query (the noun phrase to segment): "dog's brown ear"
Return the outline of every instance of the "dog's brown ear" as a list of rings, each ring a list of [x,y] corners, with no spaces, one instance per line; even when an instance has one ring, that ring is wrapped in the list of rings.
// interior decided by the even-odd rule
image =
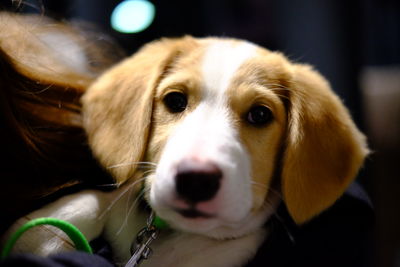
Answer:
[[[147,144],[151,123],[154,92],[161,78],[166,74],[168,67],[180,51],[179,47],[180,39],[163,39],[147,45],[134,55],[111,69],[92,85],[82,99],[83,106],[84,124],[89,137],[89,142],[95,155],[103,166],[110,171],[118,183],[122,183],[132,176],[138,166],[138,162],[142,161]]]
[[[289,212],[296,223],[304,223],[330,206],[343,194],[347,187],[354,179],[365,157],[368,153],[365,137],[356,127],[347,110],[338,98],[331,90],[327,82],[315,71],[311,67],[304,65],[294,65],[291,87],[288,120],[289,121],[286,148],[284,155],[282,173],[282,187],[283,197]]]

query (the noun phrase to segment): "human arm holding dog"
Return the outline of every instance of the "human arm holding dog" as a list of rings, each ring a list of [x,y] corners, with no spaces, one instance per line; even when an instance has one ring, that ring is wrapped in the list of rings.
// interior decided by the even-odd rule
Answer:
[[[5,239],[9,238],[17,229],[30,220],[38,218],[55,218],[69,222],[78,228],[89,241],[93,240],[100,235],[103,229],[108,216],[100,216],[107,202],[107,194],[101,191],[87,190],[71,195],[65,196],[56,201],[17,220],[5,235]],[[74,246],[65,233],[54,227],[46,225],[40,225],[24,233],[17,242],[12,252],[24,253],[25,252],[45,256],[59,252],[73,250]]]

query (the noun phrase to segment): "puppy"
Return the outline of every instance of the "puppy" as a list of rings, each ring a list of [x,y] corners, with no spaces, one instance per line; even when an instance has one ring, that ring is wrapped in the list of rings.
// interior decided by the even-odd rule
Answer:
[[[242,266],[253,257],[259,246],[268,236],[268,230],[263,227],[282,200],[294,221],[299,224],[305,223],[332,205],[343,193],[355,177],[368,151],[365,138],[356,127],[348,112],[324,78],[309,66],[291,62],[281,54],[267,50],[249,42],[233,39],[211,38],[199,39],[185,37],[177,39],[164,39],[148,44],[137,53],[106,72],[88,89],[82,100],[85,129],[94,155],[121,185],[120,189],[110,193],[86,191],[64,198],[27,216],[28,218],[50,216],[71,221],[91,240],[102,234],[111,245],[117,262],[123,264],[131,257],[130,248],[138,231],[144,226],[148,214],[136,206],[137,198],[143,197],[155,213],[169,224],[170,229],[162,232],[160,236],[152,245],[154,255],[142,264],[146,266]],[[43,243],[45,233],[38,230],[32,234],[42,241],[29,247],[41,255],[61,250],[64,245],[54,239]]]

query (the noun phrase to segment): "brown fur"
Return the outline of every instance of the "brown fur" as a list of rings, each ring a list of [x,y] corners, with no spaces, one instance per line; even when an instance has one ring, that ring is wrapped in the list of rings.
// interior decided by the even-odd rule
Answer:
[[[155,89],[163,76],[168,70],[169,64],[189,45],[183,41],[163,40],[156,43],[148,44],[132,57],[123,61],[101,77],[90,89],[82,99],[85,117],[85,125],[93,151],[104,167],[109,167],[120,164],[142,161],[146,152],[152,122],[153,100],[155,93]],[[136,164],[109,169],[119,183],[123,183],[133,175],[136,169]]]
[[[290,105],[288,120],[289,125],[282,171],[282,188],[285,201],[289,211],[295,221],[300,223],[305,222],[331,205],[346,189],[355,177],[368,151],[364,135],[358,131],[348,112],[336,95],[333,94],[326,80],[309,66],[293,64],[292,69],[293,77],[291,82]]]
[[[291,63],[284,56],[260,48],[257,57],[242,68],[235,81],[231,92],[230,105],[235,118],[239,126],[241,139],[251,154],[252,170],[254,182],[265,186],[265,188],[254,186],[255,197],[253,206],[256,209],[263,205],[274,172],[278,171],[280,175],[283,198],[293,219],[298,223],[304,223],[334,203],[341,195],[356,175],[368,151],[364,136],[360,133],[352,121],[348,112],[323,78],[308,66]],[[89,135],[89,140],[95,154],[102,164],[107,167],[131,162],[132,164],[110,170],[119,183],[123,183],[138,171],[135,162],[146,160],[157,162],[166,140],[171,130],[182,117],[170,117],[161,104],[162,95],[169,90],[187,91],[194,96],[189,103],[189,111],[195,107],[201,87],[201,83],[198,66],[205,45],[218,39],[208,39],[202,40],[186,37],[181,39],[164,39],[147,45],[132,57],[125,60],[103,76],[92,86],[83,98],[85,125]],[[239,116],[247,109],[244,99],[250,99],[259,98],[262,103],[270,107],[274,114],[274,122],[264,129],[251,129],[239,123],[243,119]],[[163,90],[163,83],[175,84],[173,80],[168,80],[171,73],[185,81]],[[253,76],[254,84],[242,83],[241,76],[248,82],[249,76]],[[281,170],[276,170],[277,163],[281,163]]]
[[[260,56],[247,62],[239,71],[237,77],[233,80],[233,84],[229,92],[232,108],[237,115],[235,119],[238,121],[240,137],[249,152],[252,166],[252,176],[254,182],[253,189],[253,193],[255,197],[253,205],[253,210],[258,210],[264,203],[268,193],[275,194],[279,194],[273,189],[271,184],[279,162],[278,156],[284,140],[284,135],[287,124],[287,112],[285,108],[285,94],[281,94],[286,82],[289,78],[287,70],[288,63],[282,55],[259,49],[258,53]],[[242,122],[242,118],[254,103],[267,106],[272,111],[274,118],[272,122],[268,127],[256,128],[247,124]]]

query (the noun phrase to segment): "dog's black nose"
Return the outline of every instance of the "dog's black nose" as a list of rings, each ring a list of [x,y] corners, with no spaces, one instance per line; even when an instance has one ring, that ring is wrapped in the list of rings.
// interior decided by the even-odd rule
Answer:
[[[215,196],[219,189],[220,185],[220,181],[222,177],[222,171],[214,164],[210,162],[206,162],[191,160],[187,160],[180,163],[177,168],[176,181],[176,191],[181,198],[191,203],[200,202],[210,200]]]

